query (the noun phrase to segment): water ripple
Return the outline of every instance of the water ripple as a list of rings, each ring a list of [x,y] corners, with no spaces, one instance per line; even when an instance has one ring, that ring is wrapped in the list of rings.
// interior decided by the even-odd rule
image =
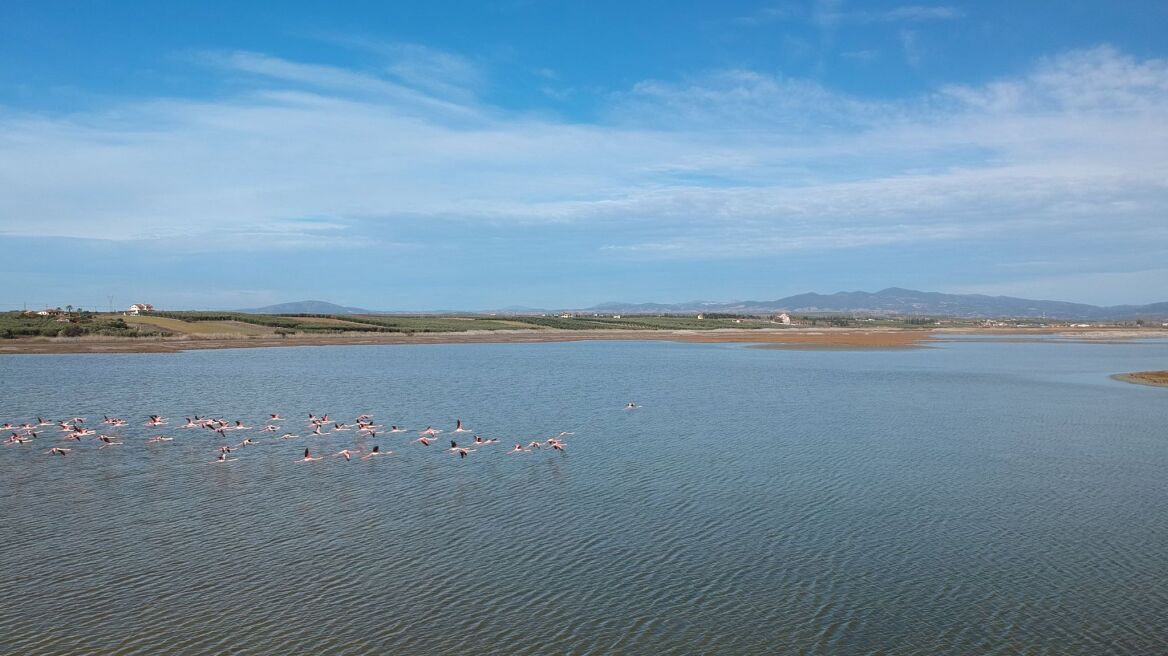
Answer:
[[[1162,356],[1162,345],[1100,347],[969,343],[895,354],[765,351],[726,346],[596,342],[579,344],[287,349],[135,356],[0,358],[0,421],[120,412],[133,421],[117,433],[127,445],[100,450],[85,440],[65,459],[43,454],[61,438],[48,430],[34,444],[0,448],[0,600],[0,654],[390,653],[917,654],[1147,654],[1162,651],[1168,607],[1168,490],[1161,482],[1168,455],[1156,391],[1112,385],[1106,373],[1144,368],[1127,363]],[[280,410],[295,433],[309,410],[344,418],[371,411],[380,423],[446,426],[456,417],[504,443],[479,449],[465,460],[408,441],[414,433],[363,438],[350,432],[242,448],[225,465],[211,464],[222,439],[209,431],[170,429],[174,442],[147,446],[146,414],[184,416],[196,412],[252,422]],[[505,455],[511,444],[555,434],[570,429],[568,452]],[[396,455],[350,463],[328,455],[339,449],[376,444]],[[1100,383],[1082,383],[1084,366],[1098,366]],[[327,460],[296,462],[306,445]],[[630,398],[644,405],[635,412],[621,409]]]

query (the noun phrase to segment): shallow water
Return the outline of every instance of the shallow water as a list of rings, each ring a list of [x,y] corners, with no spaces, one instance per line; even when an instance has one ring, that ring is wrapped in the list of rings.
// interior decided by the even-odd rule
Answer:
[[[1113,382],[1110,373],[1168,367],[1168,344],[1017,344],[948,342],[914,351],[790,351],[658,342],[336,347],[206,351],[177,354],[22,356],[0,358],[0,422],[115,414],[131,419],[122,447],[102,449],[85,440],[63,459],[43,452],[62,441],[57,431],[45,430],[35,444],[0,448],[0,653],[411,653],[1163,654],[1168,636],[1168,390]],[[230,464],[211,464],[221,439],[205,430],[179,430],[183,415],[214,415],[259,426],[270,411],[283,413],[285,427],[303,435],[309,411],[345,420],[371,412],[379,423],[451,429],[456,418],[503,444],[478,449],[464,460],[391,434],[362,440],[351,432],[244,448]],[[367,461],[296,462],[306,444],[319,453],[377,443],[397,454]],[[504,454],[511,444],[569,431],[567,453]],[[170,417],[171,443],[146,446],[144,420],[152,412]]]

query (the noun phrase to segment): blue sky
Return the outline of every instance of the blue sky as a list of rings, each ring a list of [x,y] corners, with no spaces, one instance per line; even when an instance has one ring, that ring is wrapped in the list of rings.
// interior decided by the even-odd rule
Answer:
[[[1049,298],[1104,304],[1168,301],[1168,6],[1161,2],[973,3],[842,2],[635,3],[506,1],[475,3],[9,2],[0,5],[0,241],[4,246],[0,307],[146,303],[175,308],[234,308],[311,298],[386,310],[485,309],[507,306],[580,307],[607,301],[762,300],[808,291],[874,290],[889,286]]]

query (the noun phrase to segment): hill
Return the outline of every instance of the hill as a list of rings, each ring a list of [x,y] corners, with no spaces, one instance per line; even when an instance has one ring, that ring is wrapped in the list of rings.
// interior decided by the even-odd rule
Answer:
[[[314,300],[307,300],[295,302],[283,303],[260,308],[237,310],[239,312],[254,314],[371,314],[370,311],[362,308],[342,306],[324,301]]]

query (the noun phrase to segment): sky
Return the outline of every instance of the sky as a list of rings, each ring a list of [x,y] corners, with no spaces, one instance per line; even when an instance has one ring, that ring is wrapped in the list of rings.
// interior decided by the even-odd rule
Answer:
[[[98,310],[144,301],[166,309],[234,309],[312,298],[377,310],[486,310],[510,307],[581,308],[599,303],[770,300],[798,293],[905,288],[1064,300],[1106,305],[1168,301],[1168,3],[1160,2],[739,2],[562,2],[527,0],[468,2],[71,2],[4,0],[0,10],[0,309],[71,305]]]

